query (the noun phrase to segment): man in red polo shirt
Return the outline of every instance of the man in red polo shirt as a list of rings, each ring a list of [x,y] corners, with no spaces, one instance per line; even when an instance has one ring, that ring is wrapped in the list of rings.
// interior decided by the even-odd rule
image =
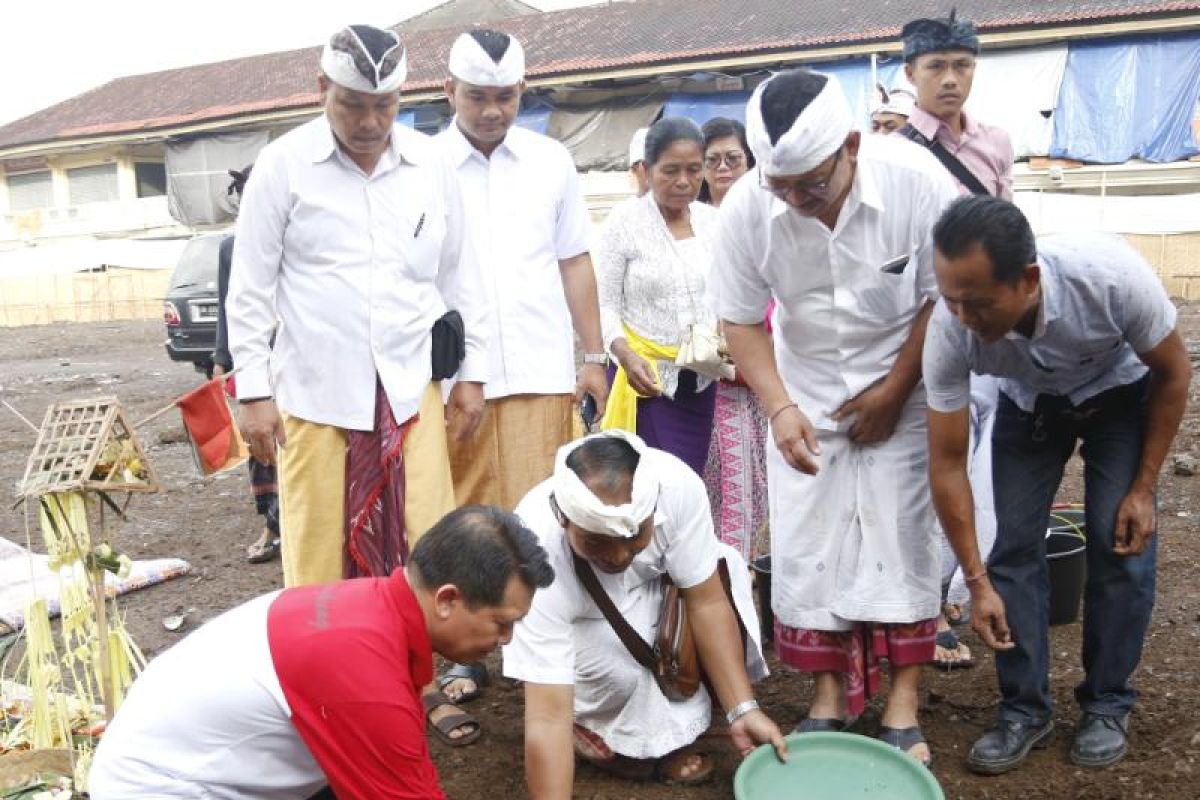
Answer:
[[[428,750],[420,688],[433,679],[432,650],[459,663],[471,663],[512,638],[513,625],[527,614],[535,589],[550,585],[554,574],[535,536],[514,515],[491,507],[471,506],[449,513],[418,542],[406,567],[387,578],[367,578],[282,590],[251,600],[212,621],[154,660],[134,684],[97,750],[89,781],[92,800],[131,800],[135,798],[220,798],[224,800],[305,800],[328,786],[339,800],[390,798],[444,798]]]

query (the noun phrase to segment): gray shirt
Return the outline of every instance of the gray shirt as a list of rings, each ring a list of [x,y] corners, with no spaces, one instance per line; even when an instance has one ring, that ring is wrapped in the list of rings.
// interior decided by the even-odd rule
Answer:
[[[1066,396],[1074,406],[1105,390],[1139,380],[1148,370],[1137,354],[1152,350],[1175,329],[1176,311],[1158,277],[1140,255],[1120,237],[1094,233],[1049,235],[1038,240],[1038,262],[1041,268],[1041,303],[1032,339],[1013,332],[988,345],[958,322],[942,300],[937,303],[930,322],[923,352],[923,371],[930,409],[941,412],[957,411],[968,404],[970,395],[969,372],[999,376],[1002,391],[1023,409],[1032,413],[1038,394]]]

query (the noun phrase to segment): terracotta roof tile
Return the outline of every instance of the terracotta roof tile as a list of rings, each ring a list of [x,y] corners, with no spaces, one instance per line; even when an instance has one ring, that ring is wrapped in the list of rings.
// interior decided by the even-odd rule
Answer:
[[[943,13],[950,3],[930,0],[892,0],[886,4],[833,0],[640,0],[517,17],[492,25],[518,37],[526,48],[529,77],[578,75],[610,69],[895,39],[902,24],[912,18]],[[93,90],[0,128],[0,148],[66,138],[157,131],[187,124],[272,111],[313,107],[318,101],[315,82],[319,48],[306,48],[116,79]],[[983,31],[1176,14],[1200,10],[1200,0],[1006,0],[956,0],[960,16],[975,20]],[[406,90],[432,89],[441,84],[449,48],[459,29],[422,30],[408,35],[410,74]]]

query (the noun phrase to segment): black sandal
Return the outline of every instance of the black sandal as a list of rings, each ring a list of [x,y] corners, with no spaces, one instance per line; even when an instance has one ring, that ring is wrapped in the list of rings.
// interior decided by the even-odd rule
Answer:
[[[834,718],[820,718],[806,717],[797,724],[793,730],[793,733],[801,734],[808,733],[840,732],[845,728],[846,724],[845,720]]]
[[[711,777],[714,766],[710,757],[690,745],[658,758],[637,759],[615,753],[611,758],[602,760],[580,757],[605,773],[630,781],[653,781],[664,784],[688,786],[703,783]],[[700,767],[694,774],[681,778],[682,759],[695,754],[700,757]]]
[[[908,752],[918,744],[928,744],[919,726],[913,726],[901,729],[881,726],[877,739],[903,752],[921,763],[927,768],[931,767],[932,761],[932,753],[928,760],[919,759]]]
[[[967,654],[964,658],[960,649],[965,647],[954,630],[948,629],[936,633],[936,646],[944,651],[956,654],[960,657],[953,660],[938,659],[936,649],[933,660],[929,663],[948,671],[956,669],[965,669],[975,666],[974,658],[968,649]]]
[[[448,685],[457,680],[471,680],[475,685],[475,690],[465,693],[453,700],[456,703],[466,703],[474,700],[481,696],[490,679],[486,666],[483,662],[477,662],[470,664],[454,664],[438,678],[438,687],[444,691]]]
[[[423,694],[422,699],[429,729],[439,741],[450,747],[463,747],[474,743],[482,736],[482,729],[477,719],[468,713],[457,708],[453,702],[440,690]],[[434,710],[445,707],[455,708],[456,712],[446,715],[435,723],[432,717]],[[461,736],[457,737],[450,736],[453,731],[468,726],[474,726]]]

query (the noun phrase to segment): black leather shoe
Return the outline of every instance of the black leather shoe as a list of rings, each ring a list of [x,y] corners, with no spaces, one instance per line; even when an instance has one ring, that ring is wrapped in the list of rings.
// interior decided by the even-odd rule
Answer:
[[[1127,751],[1128,739],[1128,714],[1110,715],[1088,712],[1084,712],[1081,716],[1070,752],[1070,760],[1078,765],[1086,767],[1104,767],[1114,764],[1123,758]]]
[[[1052,719],[1040,724],[1001,720],[973,744],[968,756],[967,763],[969,770],[980,774],[993,775],[1004,773],[1018,766],[1034,748],[1043,748],[1049,745],[1053,738],[1054,725]]]

